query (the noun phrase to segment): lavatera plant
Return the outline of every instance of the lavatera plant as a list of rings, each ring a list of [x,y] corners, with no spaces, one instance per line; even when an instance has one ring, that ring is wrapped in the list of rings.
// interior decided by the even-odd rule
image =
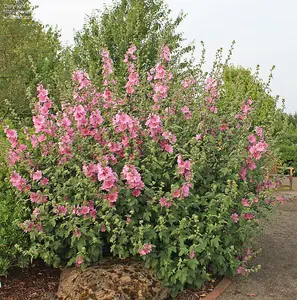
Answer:
[[[139,74],[136,57],[137,49],[133,44],[127,51],[124,61],[127,65],[127,83],[124,90],[120,89],[113,74],[113,64],[107,50],[102,51],[104,90],[99,91],[92,85],[86,73],[78,71],[73,75],[74,89],[73,99],[63,104],[61,110],[54,107],[46,89],[42,85],[38,86],[38,99],[33,112],[34,130],[24,128],[26,139],[21,142],[16,131],[9,128],[4,129],[11,144],[8,158],[11,170],[11,183],[19,192],[20,198],[31,203],[32,211],[31,219],[21,225],[24,231],[30,234],[32,245],[30,253],[33,257],[40,257],[47,263],[56,267],[70,265],[85,267],[99,261],[105,256],[113,255],[121,258],[136,257],[145,261],[146,266],[153,268],[166,285],[172,288],[173,294],[187,286],[199,287],[212,276],[233,273],[245,274],[250,271],[246,263],[251,254],[250,242],[259,226],[259,219],[266,215],[275,199],[267,197],[267,191],[275,184],[265,181],[262,170],[269,147],[261,127],[251,128],[253,103],[252,99],[243,99],[241,111],[227,116],[218,111],[217,105],[220,100],[221,78],[208,77],[202,84],[191,76],[177,81],[179,75],[170,68],[170,49],[165,46],[161,51],[159,63],[146,74]]]

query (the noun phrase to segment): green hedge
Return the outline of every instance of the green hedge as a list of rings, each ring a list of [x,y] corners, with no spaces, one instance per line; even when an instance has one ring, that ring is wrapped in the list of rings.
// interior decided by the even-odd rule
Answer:
[[[1,148],[0,157],[0,275],[6,275],[9,268],[16,266],[24,266],[29,262],[29,258],[25,253],[29,246],[29,242],[28,238],[18,226],[21,222],[25,220],[28,215],[28,210],[24,205],[24,201],[18,200],[16,196],[15,191],[11,186],[9,176],[8,167],[6,163],[5,158],[7,151],[7,142],[4,136],[3,127],[0,127],[0,150]]]

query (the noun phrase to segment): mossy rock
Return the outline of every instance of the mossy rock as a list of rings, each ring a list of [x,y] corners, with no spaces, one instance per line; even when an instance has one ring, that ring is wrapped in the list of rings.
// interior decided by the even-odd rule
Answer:
[[[169,290],[162,285],[155,275],[153,271],[145,268],[140,262],[130,259],[126,260],[114,259],[105,259],[97,265],[82,270],[75,268],[67,268],[62,271],[60,281],[58,293],[58,298],[62,300],[87,300],[91,299],[110,300],[161,300],[166,299],[169,295]]]

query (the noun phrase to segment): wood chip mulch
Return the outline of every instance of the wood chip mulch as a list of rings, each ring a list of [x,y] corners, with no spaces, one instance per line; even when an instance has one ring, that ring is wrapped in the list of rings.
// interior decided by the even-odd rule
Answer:
[[[18,268],[12,269],[7,277],[0,277],[0,300],[53,300],[57,299],[55,295],[56,295],[59,283],[60,271],[49,267],[44,264],[36,261],[32,266],[24,269]],[[212,292],[216,285],[220,282],[221,278],[213,279],[204,285],[200,290],[191,289],[187,289],[178,295],[174,300],[202,300],[206,297],[208,293]],[[172,298],[167,299],[171,300]]]
[[[42,263],[37,262],[28,268],[23,269],[19,268],[16,268],[10,271],[9,275],[6,277],[0,277],[1,286],[0,291],[0,300],[51,300],[55,299],[55,293],[57,292],[59,281],[60,271],[56,269],[51,268],[47,266]]]
[[[214,289],[222,279],[223,278],[215,278],[205,284],[200,290],[194,289],[187,289],[178,295],[175,299],[176,300],[203,300],[208,294],[214,290]]]

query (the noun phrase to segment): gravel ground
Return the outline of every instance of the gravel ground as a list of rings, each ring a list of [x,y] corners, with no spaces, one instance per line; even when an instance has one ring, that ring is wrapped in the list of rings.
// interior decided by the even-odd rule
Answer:
[[[267,227],[259,240],[259,247],[263,250],[254,261],[255,265],[260,264],[261,268],[258,272],[250,275],[247,279],[243,280],[238,278],[232,285],[218,300],[243,300],[247,299],[268,300],[297,300],[297,192],[286,193],[289,198],[288,202],[280,206],[277,211],[276,218]]]

